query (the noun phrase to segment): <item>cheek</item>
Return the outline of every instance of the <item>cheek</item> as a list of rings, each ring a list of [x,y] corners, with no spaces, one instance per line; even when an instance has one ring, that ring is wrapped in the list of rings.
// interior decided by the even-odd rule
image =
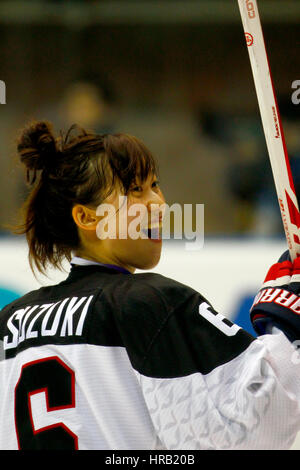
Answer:
[[[148,227],[148,219],[149,217],[146,205],[140,202],[133,202],[127,206],[127,211],[123,210],[118,212],[116,219],[116,225],[117,237],[122,239],[126,236],[127,238],[135,240],[141,236],[141,230]]]

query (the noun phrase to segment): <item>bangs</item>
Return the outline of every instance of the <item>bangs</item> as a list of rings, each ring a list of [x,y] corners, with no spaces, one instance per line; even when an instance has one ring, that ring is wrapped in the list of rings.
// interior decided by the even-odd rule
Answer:
[[[131,185],[139,181],[142,183],[146,181],[149,176],[158,176],[158,166],[154,157],[148,148],[140,140],[133,136],[126,134],[112,134],[104,136],[104,146],[105,152],[112,174],[112,184],[114,185],[116,178],[120,182],[125,194],[127,193]]]

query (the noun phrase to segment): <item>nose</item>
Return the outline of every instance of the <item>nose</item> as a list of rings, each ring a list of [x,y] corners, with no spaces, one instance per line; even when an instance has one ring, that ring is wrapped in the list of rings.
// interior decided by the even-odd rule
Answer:
[[[153,197],[149,198],[147,205],[148,217],[150,217],[152,221],[152,223],[160,223],[162,220],[164,215],[165,209],[165,200],[163,196],[159,194],[155,193],[154,193]]]
[[[159,205],[160,206],[164,204],[165,204],[165,200],[162,194],[157,192],[151,191],[151,194],[148,199],[146,204],[149,211],[151,209],[151,205],[155,205],[155,206]]]

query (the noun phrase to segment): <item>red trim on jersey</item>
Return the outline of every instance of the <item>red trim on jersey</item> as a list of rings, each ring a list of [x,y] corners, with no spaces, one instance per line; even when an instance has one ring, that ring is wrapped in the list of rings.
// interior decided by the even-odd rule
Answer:
[[[69,434],[71,435],[74,440],[75,445],[75,449],[78,450],[78,436],[73,433],[65,424],[61,422],[46,426],[37,430],[35,428],[32,414],[31,401],[31,396],[40,393],[45,393],[46,400],[46,404],[47,412],[63,409],[75,408],[75,376],[74,371],[70,368],[57,356],[48,357],[26,363],[22,366],[21,371],[18,382],[15,387],[15,393],[21,379],[22,373],[25,368],[37,363],[46,362],[51,360],[55,360],[61,364],[71,375],[71,403],[68,405],[59,406],[55,407],[50,407],[48,397],[48,391],[47,387],[42,388],[28,393],[28,407],[33,434],[35,435],[52,428],[61,427]],[[18,447],[20,450],[20,445],[18,432],[16,420],[16,410],[15,408],[14,415],[16,433],[17,437]]]

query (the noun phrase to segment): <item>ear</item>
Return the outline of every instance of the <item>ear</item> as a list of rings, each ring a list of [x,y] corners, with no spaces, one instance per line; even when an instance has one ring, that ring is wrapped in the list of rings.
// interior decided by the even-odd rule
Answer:
[[[83,205],[78,205],[73,206],[72,212],[72,216],[74,221],[79,228],[83,230],[95,231],[100,218],[96,216],[96,210],[92,209],[89,208]]]

